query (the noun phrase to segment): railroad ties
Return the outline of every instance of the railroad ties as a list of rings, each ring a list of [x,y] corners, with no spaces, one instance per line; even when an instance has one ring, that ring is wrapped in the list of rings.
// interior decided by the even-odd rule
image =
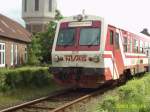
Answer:
[[[71,110],[78,109],[82,108],[88,101],[89,100],[94,96],[100,95],[109,90],[113,89],[115,87],[101,87],[98,89],[68,89],[57,91],[53,93],[49,96],[38,99],[22,104],[2,110],[0,112],[74,112]]]

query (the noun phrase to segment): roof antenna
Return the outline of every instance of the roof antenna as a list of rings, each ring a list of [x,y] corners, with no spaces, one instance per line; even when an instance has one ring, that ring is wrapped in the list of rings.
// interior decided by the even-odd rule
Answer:
[[[85,9],[83,9],[82,12],[83,17],[85,17]]]
[[[87,19],[88,17],[85,13],[85,8],[84,10],[83,8],[82,13],[83,18]]]

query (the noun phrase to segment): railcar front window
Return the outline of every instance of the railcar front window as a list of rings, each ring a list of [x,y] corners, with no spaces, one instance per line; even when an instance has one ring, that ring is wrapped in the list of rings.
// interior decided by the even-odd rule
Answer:
[[[61,29],[59,32],[57,43],[57,45],[73,45],[75,41],[74,37],[75,39],[75,29]]]
[[[100,29],[98,28],[81,28],[80,35],[80,45],[99,45],[100,41]]]

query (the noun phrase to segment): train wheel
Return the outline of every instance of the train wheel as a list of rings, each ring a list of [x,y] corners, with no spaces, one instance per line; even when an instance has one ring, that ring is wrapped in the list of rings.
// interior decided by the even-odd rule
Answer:
[[[149,70],[148,71],[148,66],[147,66],[145,67],[144,68],[144,72],[148,72]]]
[[[133,75],[130,69],[127,69],[125,73],[126,78],[129,80],[133,78],[133,76],[135,73],[133,71]]]
[[[135,74],[135,68],[131,68],[130,71],[132,76],[136,75]]]
[[[119,79],[118,80],[118,85],[122,85],[126,83],[127,82],[127,78],[125,74],[121,74]]]

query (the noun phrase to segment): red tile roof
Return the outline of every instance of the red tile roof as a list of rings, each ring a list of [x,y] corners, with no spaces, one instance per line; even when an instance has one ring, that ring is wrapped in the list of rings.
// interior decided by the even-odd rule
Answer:
[[[31,40],[31,33],[28,32],[25,28],[15,21],[1,14],[0,15],[0,36],[1,36],[12,39],[19,40],[25,42],[30,42]]]

